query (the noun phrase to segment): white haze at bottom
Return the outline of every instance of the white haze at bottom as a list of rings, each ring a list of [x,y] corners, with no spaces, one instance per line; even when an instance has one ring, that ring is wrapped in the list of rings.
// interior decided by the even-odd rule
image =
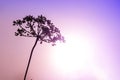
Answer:
[[[109,80],[107,79],[108,75],[107,74],[103,69],[96,65],[95,60],[95,44],[88,38],[86,37],[88,36],[79,36],[76,34],[72,35],[74,34],[70,34],[65,36],[66,40],[66,42],[64,43],[59,43],[58,41],[57,46],[54,47],[53,55],[52,53],[51,58],[51,62],[53,65],[56,72],[57,73],[60,75],[66,76],[69,77],[70,80],[72,79],[79,80],[77,79],[82,79],[83,77],[83,80]]]

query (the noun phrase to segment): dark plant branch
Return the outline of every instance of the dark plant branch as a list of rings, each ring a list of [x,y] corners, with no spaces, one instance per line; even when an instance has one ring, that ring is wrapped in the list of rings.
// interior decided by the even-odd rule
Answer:
[[[13,25],[16,26],[18,26],[18,28],[16,32],[15,31],[15,36],[31,37],[35,37],[36,39],[34,46],[32,48],[29,59],[27,67],[25,72],[24,79],[25,80],[26,80],[26,78],[29,67],[33,52],[34,49],[37,44],[37,43],[39,40],[41,45],[43,42],[50,43],[52,43],[52,46],[57,45],[55,44],[58,40],[59,41],[65,42],[64,38],[61,34],[59,29],[52,24],[54,23],[50,23],[52,22],[46,18],[47,17],[41,15],[37,17],[36,18],[30,15],[25,17],[22,19],[20,19],[13,21]]]
[[[22,19],[20,19],[13,21],[13,25],[19,26],[18,30],[17,31],[16,33],[15,31],[15,35],[18,36],[18,35],[26,37],[38,37],[39,39],[39,41],[50,43],[55,44],[55,42],[59,40],[60,41],[64,42],[65,41],[63,36],[61,34],[59,29],[52,24],[54,23],[50,23],[52,22],[45,17],[46,16],[41,15],[37,17],[36,18],[30,15],[25,17]]]

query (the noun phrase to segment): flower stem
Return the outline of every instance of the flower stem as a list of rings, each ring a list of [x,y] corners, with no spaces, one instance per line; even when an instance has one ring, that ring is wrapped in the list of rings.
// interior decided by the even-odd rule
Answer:
[[[24,79],[25,80],[26,80],[27,75],[30,64],[32,56],[34,49],[36,46],[39,38],[37,36],[34,46],[32,48],[29,59],[27,67],[25,72]]]

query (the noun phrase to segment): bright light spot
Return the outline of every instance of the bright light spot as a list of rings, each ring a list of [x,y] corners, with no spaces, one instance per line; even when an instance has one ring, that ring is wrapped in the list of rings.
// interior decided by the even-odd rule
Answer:
[[[94,62],[94,56],[95,54],[94,49],[95,47],[92,41],[90,41],[90,39],[84,36],[85,37],[81,36],[73,35],[67,35],[69,36],[65,36],[66,42],[67,43],[61,43],[59,44],[58,42],[57,46],[54,47],[54,49],[52,57],[52,62],[54,66],[54,67],[57,71],[57,73],[59,73],[63,75],[67,75],[67,76],[72,74],[73,75],[69,77],[71,77],[75,76],[79,78],[80,76],[80,74],[85,74],[94,76],[95,79],[93,80],[106,80],[106,73],[104,71],[94,64],[95,60]],[[76,76],[77,75],[79,76]]]
[[[88,66],[89,66],[89,62],[91,61],[93,57],[93,53],[92,50],[93,52],[93,47],[91,46],[93,46],[89,41],[89,39],[85,39],[84,37],[80,37],[76,35],[77,36],[73,35],[68,35],[70,36],[65,36],[66,42],[67,43],[61,43],[56,45],[58,46],[55,46],[55,51],[53,53],[53,60],[55,64],[56,67],[66,74],[67,73],[69,73],[79,69],[83,69]]]

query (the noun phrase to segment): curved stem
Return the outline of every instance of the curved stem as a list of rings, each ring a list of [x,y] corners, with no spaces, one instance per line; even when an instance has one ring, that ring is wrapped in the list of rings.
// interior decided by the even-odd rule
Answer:
[[[32,48],[29,59],[28,63],[24,77],[24,80],[26,80],[27,75],[30,63],[34,49],[37,43],[39,38],[37,36],[34,46]]]

